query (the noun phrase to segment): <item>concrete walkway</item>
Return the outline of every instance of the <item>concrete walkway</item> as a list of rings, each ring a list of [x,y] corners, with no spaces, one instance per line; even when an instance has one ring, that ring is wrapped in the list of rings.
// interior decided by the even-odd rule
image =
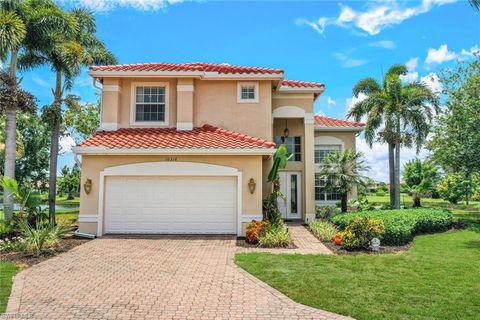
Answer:
[[[298,223],[289,223],[287,224],[291,234],[292,240],[296,248],[292,249],[276,248],[266,248],[244,247],[239,247],[238,252],[265,252],[279,254],[283,254],[287,253],[294,254],[332,254],[332,252],[320,241],[307,229],[307,227]]]
[[[20,272],[15,279],[5,318],[52,319],[296,319],[348,319],[342,316],[298,304],[236,266],[233,261],[236,250],[236,239],[232,237],[164,236],[150,237],[106,237],[89,242],[60,255]],[[302,244],[303,231],[295,232],[298,243]],[[305,244],[307,250],[317,250]]]

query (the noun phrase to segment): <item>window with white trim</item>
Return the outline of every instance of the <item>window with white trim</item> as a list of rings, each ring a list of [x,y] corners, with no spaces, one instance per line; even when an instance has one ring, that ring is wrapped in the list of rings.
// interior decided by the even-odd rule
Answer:
[[[274,142],[275,142],[277,146],[281,144],[285,144],[286,147],[289,154],[293,154],[289,161],[302,161],[301,148],[301,137],[299,136],[294,136],[288,137],[283,140],[281,136],[275,136],[274,138]]]
[[[329,154],[336,151],[340,151],[342,147],[341,145],[315,145],[314,156],[314,160],[315,164],[320,164],[328,154]]]
[[[240,103],[257,103],[259,99],[258,94],[259,96],[259,87],[257,82],[253,82],[249,83],[239,82],[237,85],[237,102]]]
[[[341,194],[339,193],[335,190],[328,190],[325,188],[325,184],[326,186],[325,180],[320,177],[319,173],[315,174],[315,200],[318,201],[337,201],[341,200]]]
[[[166,123],[166,86],[135,86],[134,116],[135,122],[149,122]]]

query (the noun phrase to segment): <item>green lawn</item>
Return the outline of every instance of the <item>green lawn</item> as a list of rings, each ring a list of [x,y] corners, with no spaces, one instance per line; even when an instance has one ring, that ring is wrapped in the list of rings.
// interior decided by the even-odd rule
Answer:
[[[238,254],[235,259],[238,265],[299,303],[360,319],[478,319],[480,312],[480,300],[478,296],[480,288],[480,233],[469,230],[416,237],[414,246],[404,254],[343,256],[271,254],[260,253]]]
[[[18,267],[14,264],[10,262],[0,262],[0,314],[5,312],[9,297],[11,289],[12,281],[12,277],[18,272]]]
[[[62,209],[60,210],[56,210],[56,215],[57,221],[58,223],[68,225],[77,224],[79,211],[78,209]],[[0,212],[0,221],[4,219],[4,213],[1,209]]]
[[[246,270],[299,303],[360,319],[478,319],[480,312],[480,300],[478,296],[480,289],[480,207],[478,203],[467,206],[463,204],[453,206],[435,198],[424,202],[425,206],[453,208],[455,219],[468,223],[470,229],[416,237],[413,246],[408,252],[382,255],[347,255],[337,256],[252,253],[236,255],[236,263]],[[381,199],[388,202],[388,196]]]
[[[78,197],[73,198],[75,199],[67,200],[67,196],[61,196],[63,197],[57,196],[56,200],[56,204],[59,205],[75,205],[79,206],[80,202],[80,198]]]

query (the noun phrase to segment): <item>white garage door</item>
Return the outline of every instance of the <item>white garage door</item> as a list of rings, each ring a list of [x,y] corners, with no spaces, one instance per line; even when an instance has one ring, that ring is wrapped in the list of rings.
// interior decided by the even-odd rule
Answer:
[[[236,234],[237,201],[236,182],[236,177],[177,177],[114,176],[106,178],[105,195],[105,233],[142,233],[173,234],[178,233],[219,234]]]

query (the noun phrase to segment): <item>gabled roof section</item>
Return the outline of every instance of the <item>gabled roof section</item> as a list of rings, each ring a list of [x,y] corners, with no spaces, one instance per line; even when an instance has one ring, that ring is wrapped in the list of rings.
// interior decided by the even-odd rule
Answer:
[[[364,123],[344,120],[325,116],[321,115],[315,115],[314,118],[315,130],[332,131],[362,131],[365,125]]]
[[[279,69],[259,67],[237,66],[224,63],[220,64],[197,62],[192,63],[152,63],[130,64],[117,65],[97,66],[90,67],[90,72],[91,76],[122,75],[174,75],[195,76],[205,78],[219,76],[244,76],[248,75],[253,76],[259,76],[266,78],[283,79],[284,70]]]
[[[263,149],[265,154],[270,154],[274,152],[275,148],[275,143],[265,140],[208,125],[204,125],[187,131],[182,131],[175,128],[126,128],[113,131],[104,131],[98,132],[73,150],[77,153],[90,153],[103,150],[107,153],[114,150],[121,151],[128,151],[148,150],[160,153],[164,150],[169,152],[180,151],[215,151],[219,153],[223,150],[256,151],[260,153]]]

